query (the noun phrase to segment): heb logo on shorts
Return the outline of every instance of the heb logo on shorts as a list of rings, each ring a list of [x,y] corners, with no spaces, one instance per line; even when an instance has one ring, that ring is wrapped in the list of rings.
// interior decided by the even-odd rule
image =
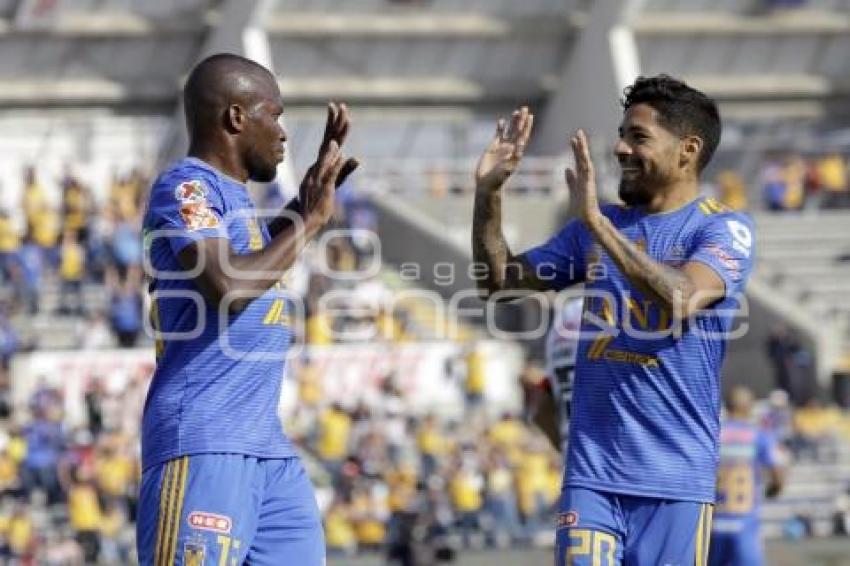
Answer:
[[[574,511],[567,511],[569,512],[559,514],[557,520],[557,528],[564,528],[576,526],[578,524],[579,516],[578,512]]]
[[[209,513],[195,511],[189,514],[187,521],[191,528],[206,530],[226,534],[230,533],[232,525],[230,517]]]

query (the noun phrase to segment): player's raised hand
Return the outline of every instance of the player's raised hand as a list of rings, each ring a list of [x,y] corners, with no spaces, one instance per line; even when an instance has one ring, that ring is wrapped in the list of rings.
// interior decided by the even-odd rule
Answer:
[[[347,105],[344,103],[329,102],[328,107],[326,125],[321,145],[319,150],[320,154],[327,150],[331,141],[336,141],[339,148],[342,148],[350,128],[350,114]],[[345,162],[336,179],[336,185],[338,188],[356,168],[359,164],[357,160],[353,158],[348,158]]]
[[[316,161],[307,171],[299,189],[299,201],[301,210],[305,217],[309,216],[322,225],[328,221],[334,212],[334,192],[358,166],[360,162],[355,158],[343,158],[342,145],[346,138],[350,127],[350,116],[346,104],[329,103],[325,130]]]
[[[317,222],[320,226],[326,224],[333,214],[335,207],[335,190],[341,173],[348,163],[352,162],[351,170],[355,169],[358,163],[356,159],[344,159],[340,147],[335,139],[331,139],[326,147],[322,149],[316,162],[307,171],[299,189],[299,200],[305,219]]]
[[[567,167],[565,174],[571,197],[581,218],[586,222],[594,221],[601,213],[598,202],[596,181],[594,167],[590,155],[589,145],[587,137],[583,130],[579,129],[570,141],[575,160],[575,169]]]
[[[516,169],[525,151],[533,126],[534,117],[524,105],[513,112],[509,123],[502,118],[498,120],[494,137],[483,153],[478,163],[475,175],[476,187],[492,190],[500,188]]]

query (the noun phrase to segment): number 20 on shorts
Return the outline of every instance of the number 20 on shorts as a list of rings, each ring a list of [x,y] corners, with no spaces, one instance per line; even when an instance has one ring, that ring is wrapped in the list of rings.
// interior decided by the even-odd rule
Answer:
[[[571,529],[568,534],[569,539],[564,566],[583,566],[588,564],[592,566],[615,566],[616,540],[614,536],[607,533],[585,529]],[[589,557],[591,562],[576,560],[583,557]]]

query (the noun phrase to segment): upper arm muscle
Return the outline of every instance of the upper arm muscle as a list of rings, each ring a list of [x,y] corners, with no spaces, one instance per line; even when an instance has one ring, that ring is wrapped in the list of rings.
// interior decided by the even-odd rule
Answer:
[[[698,261],[692,261],[684,264],[681,269],[690,281],[692,286],[693,291],[688,310],[692,312],[708,307],[720,300],[725,296],[725,284],[723,280],[714,269],[703,263]]]
[[[222,258],[227,258],[230,252],[229,241],[225,238],[204,238],[186,246],[177,255],[178,261],[183,269],[190,272],[197,273],[193,279],[194,283],[209,302],[217,305],[227,292],[228,288],[228,279],[222,265]]]

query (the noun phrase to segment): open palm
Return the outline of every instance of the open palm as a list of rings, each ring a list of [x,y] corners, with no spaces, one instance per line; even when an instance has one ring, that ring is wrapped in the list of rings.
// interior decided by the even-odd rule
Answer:
[[[524,153],[533,125],[534,116],[529,111],[527,107],[523,107],[513,112],[509,125],[503,118],[498,121],[495,136],[483,153],[478,164],[475,177],[477,186],[484,188],[496,189],[500,187],[516,169]]]

